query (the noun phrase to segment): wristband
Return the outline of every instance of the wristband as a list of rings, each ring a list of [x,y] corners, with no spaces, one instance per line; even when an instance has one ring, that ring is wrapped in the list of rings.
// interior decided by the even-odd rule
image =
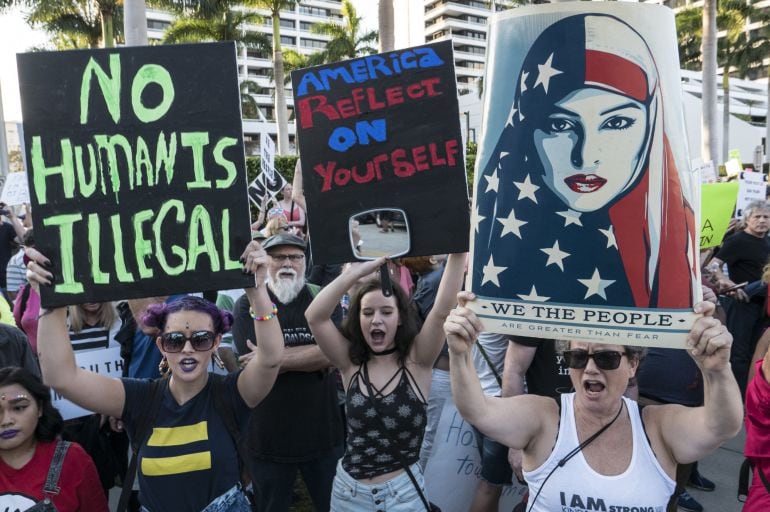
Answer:
[[[258,322],[263,321],[267,321],[272,319],[276,317],[278,311],[275,303],[272,303],[272,310],[269,314],[262,316],[256,316],[253,308],[249,307],[249,313],[253,320]]]

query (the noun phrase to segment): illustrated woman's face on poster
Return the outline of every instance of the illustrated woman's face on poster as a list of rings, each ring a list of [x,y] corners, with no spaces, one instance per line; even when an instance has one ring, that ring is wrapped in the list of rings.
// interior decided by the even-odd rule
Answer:
[[[626,96],[590,87],[586,87],[575,91],[554,104],[553,108],[540,127],[534,130],[534,144],[544,169],[546,185],[573,210],[584,212],[593,211],[603,208],[621,193],[637,177],[647,131],[647,106]]]

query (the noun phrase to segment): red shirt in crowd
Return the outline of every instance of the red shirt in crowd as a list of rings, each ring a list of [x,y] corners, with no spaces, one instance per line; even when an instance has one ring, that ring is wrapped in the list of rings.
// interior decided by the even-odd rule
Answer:
[[[742,512],[767,512],[770,508],[770,494],[764,485],[757,472],[761,471],[770,484],[770,386],[762,372],[762,360],[756,362],[756,372],[746,391],[746,431],[745,456],[752,461],[753,469],[752,481],[747,500]]]

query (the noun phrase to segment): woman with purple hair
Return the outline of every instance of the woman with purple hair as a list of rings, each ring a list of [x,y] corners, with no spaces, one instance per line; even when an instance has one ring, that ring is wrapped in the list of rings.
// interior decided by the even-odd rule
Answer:
[[[138,474],[142,511],[201,511],[236,512],[252,510],[241,488],[237,446],[230,433],[233,422],[244,432],[251,411],[270,391],[278,374],[283,348],[283,336],[276,317],[276,309],[265,289],[267,256],[258,242],[251,242],[242,256],[245,271],[255,274],[256,286],[245,290],[250,303],[259,345],[254,349],[255,355],[243,370],[230,374],[220,381],[208,373],[223,334],[230,330],[233,317],[210,302],[196,297],[186,297],[174,302],[150,306],[141,321],[158,330],[156,344],[162,355],[161,370],[168,378],[159,386],[148,380],[111,378],[78,367],[75,362],[66,326],[66,309],[41,310],[38,330],[40,363],[47,383],[68,399],[84,408],[106,415],[122,418],[129,434],[143,430],[143,412],[150,407],[150,395],[159,388],[163,394],[157,412],[150,420],[146,438],[138,447]],[[46,269],[48,258],[31,249],[28,278],[41,284],[50,284],[54,275]],[[228,399],[233,418],[223,418],[219,404]]]

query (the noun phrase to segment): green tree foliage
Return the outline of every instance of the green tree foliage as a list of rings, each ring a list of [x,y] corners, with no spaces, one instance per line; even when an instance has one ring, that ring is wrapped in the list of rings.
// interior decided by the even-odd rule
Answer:
[[[331,37],[323,53],[326,62],[334,62],[353,58],[364,55],[377,53],[377,49],[371,45],[376,42],[378,35],[377,31],[372,31],[361,33],[361,19],[350,0],[342,0],[341,12],[343,17],[343,25],[331,22],[312,24],[311,33],[326,35]]]

